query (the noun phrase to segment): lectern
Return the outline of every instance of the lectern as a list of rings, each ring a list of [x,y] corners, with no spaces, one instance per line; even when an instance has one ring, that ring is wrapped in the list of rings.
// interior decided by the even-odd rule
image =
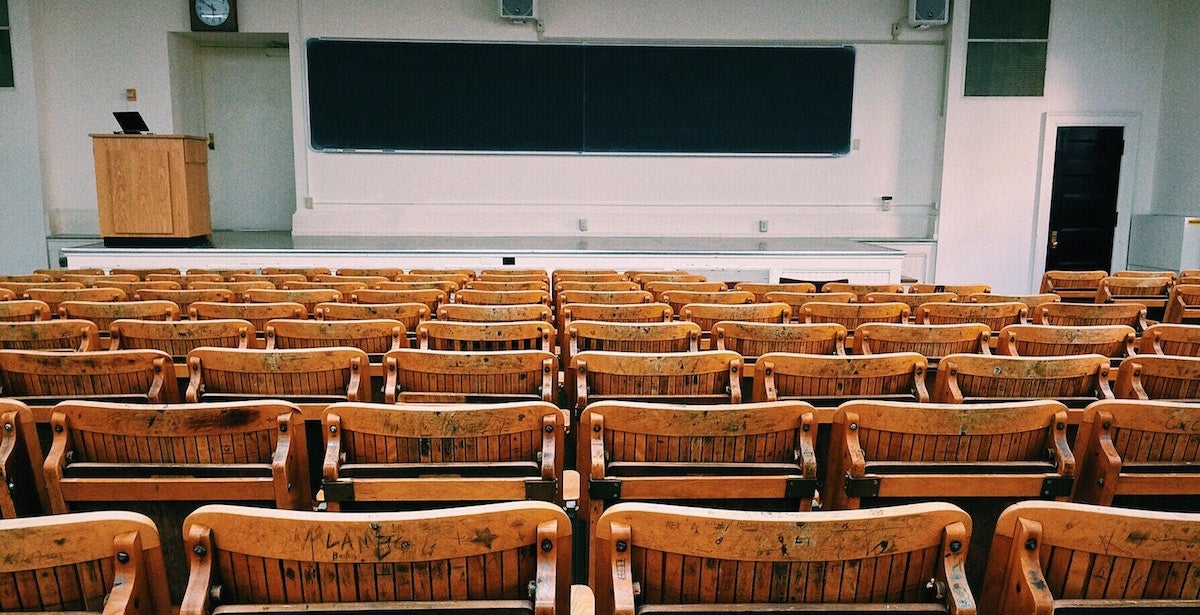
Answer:
[[[211,240],[207,166],[207,145],[204,137],[177,135],[92,134],[93,141],[100,231],[106,246],[117,247],[188,246],[208,245]]]

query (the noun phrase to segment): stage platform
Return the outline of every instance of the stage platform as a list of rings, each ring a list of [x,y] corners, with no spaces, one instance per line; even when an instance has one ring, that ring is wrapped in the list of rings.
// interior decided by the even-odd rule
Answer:
[[[364,237],[295,237],[285,232],[214,232],[212,247],[188,248],[106,248],[102,242],[63,249],[68,267],[135,268],[240,268],[325,266],[332,269],[382,267],[423,268],[453,267],[468,268],[615,269],[685,269],[722,281],[778,282],[782,279],[815,280],[847,279],[856,283],[900,283],[903,251],[861,241],[837,238],[669,237]]]

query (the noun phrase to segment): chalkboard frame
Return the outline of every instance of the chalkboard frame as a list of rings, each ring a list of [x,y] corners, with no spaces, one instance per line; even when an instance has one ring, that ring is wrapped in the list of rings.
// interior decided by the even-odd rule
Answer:
[[[310,148],[320,152],[361,152],[711,156],[843,156],[850,153],[856,52],[853,46],[642,45],[628,44],[484,42],[311,38],[306,43],[308,78]],[[422,118],[414,122],[396,122],[397,116]]]

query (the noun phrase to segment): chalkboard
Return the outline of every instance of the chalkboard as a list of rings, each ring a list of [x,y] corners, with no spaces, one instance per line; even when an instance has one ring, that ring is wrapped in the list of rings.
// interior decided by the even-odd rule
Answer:
[[[855,57],[853,47],[650,46],[510,43],[457,43],[310,39],[307,43],[311,140],[313,149],[329,151],[365,150],[710,154],[844,154],[849,152]]]

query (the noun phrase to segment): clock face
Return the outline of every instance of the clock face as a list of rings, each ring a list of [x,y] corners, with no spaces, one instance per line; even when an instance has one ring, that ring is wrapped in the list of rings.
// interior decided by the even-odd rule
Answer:
[[[217,26],[223,24],[229,19],[231,12],[230,4],[229,0],[195,0],[194,5],[194,12],[200,21],[209,26]]]

